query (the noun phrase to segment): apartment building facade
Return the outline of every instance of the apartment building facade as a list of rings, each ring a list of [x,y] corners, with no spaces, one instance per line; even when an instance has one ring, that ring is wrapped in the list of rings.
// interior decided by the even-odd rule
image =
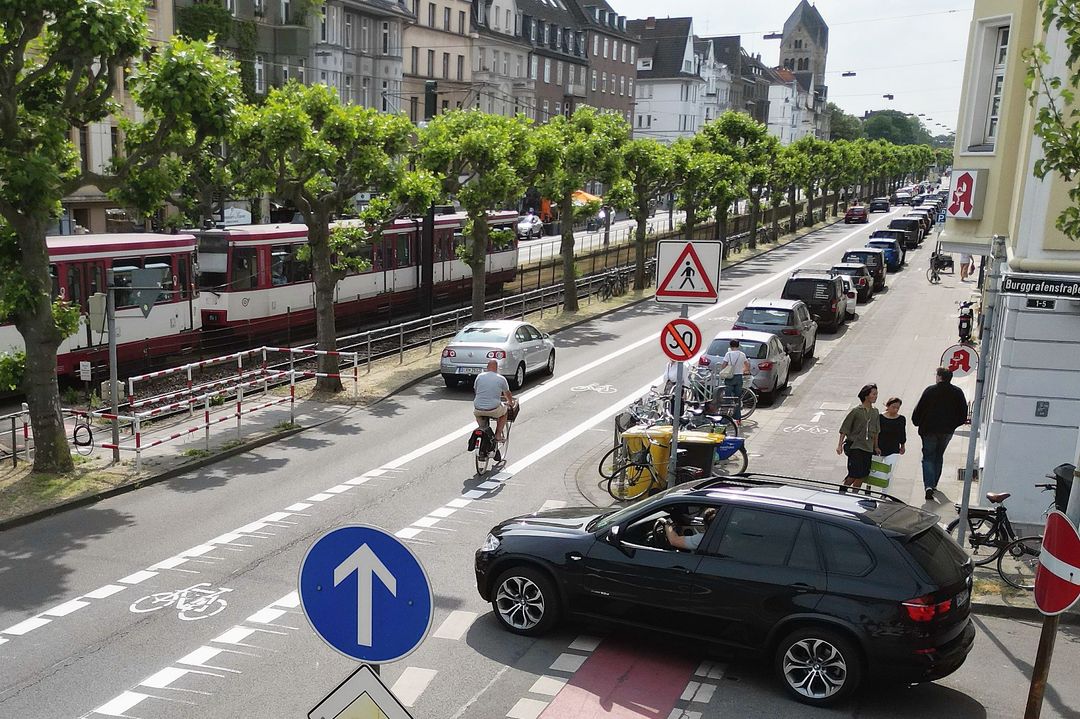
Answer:
[[[732,80],[731,73],[727,66],[719,60],[716,54],[714,45],[710,40],[697,38],[695,42],[695,51],[700,75],[705,83],[704,94],[702,105],[703,113],[702,122],[706,123],[718,117],[724,112],[731,108],[731,100]]]
[[[700,68],[695,51],[695,41],[692,18],[651,18],[627,22],[628,31],[640,37],[637,66],[636,101],[633,127],[635,135],[654,138],[663,142],[672,142],[681,137],[692,137],[703,123],[706,83],[699,73]]]
[[[472,61],[473,82],[469,105],[488,112],[511,116],[521,113],[529,117],[536,117],[535,77],[531,74],[529,45],[523,37],[523,13],[515,0],[472,0],[473,36]]]
[[[552,0],[516,0],[521,14],[521,35],[529,50],[529,77],[533,80],[535,97],[532,117],[538,122],[545,122],[557,115],[568,115],[587,100],[586,92],[589,63],[586,33],[565,3]]]
[[[946,251],[988,256],[995,236],[1004,238],[1005,251],[1003,272],[1012,292],[998,296],[989,335],[982,338],[979,349],[987,365],[982,426],[979,433],[979,491],[1009,491],[1011,520],[1041,525],[1047,502],[1033,482],[1057,464],[1077,461],[1080,426],[1080,298],[1058,290],[1080,287],[1080,244],[1055,228],[1056,216],[1069,205],[1067,181],[1054,173],[1041,180],[1034,176],[1034,165],[1043,155],[1041,140],[1033,134],[1035,110],[1027,100],[1023,51],[1043,41],[1051,57],[1049,74],[1068,76],[1068,53],[1057,28],[1044,32],[1037,4],[1021,0],[976,0],[970,30],[945,227],[940,239]]]
[[[605,0],[566,0],[585,36],[588,59],[585,93],[585,103],[606,112],[617,113],[632,125],[633,117],[637,54],[637,38],[627,30],[627,17],[618,14]]]
[[[807,75],[799,76],[783,67],[772,70],[779,81],[770,86],[769,95],[769,116],[767,125],[769,133],[777,137],[782,145],[788,145],[806,136],[816,134],[812,89],[806,85]]]
[[[436,84],[434,112],[472,105],[475,100],[473,91],[474,43],[472,0],[412,0],[413,21],[404,26],[404,55],[402,89],[402,108],[413,122],[425,120],[426,83],[433,80]]]

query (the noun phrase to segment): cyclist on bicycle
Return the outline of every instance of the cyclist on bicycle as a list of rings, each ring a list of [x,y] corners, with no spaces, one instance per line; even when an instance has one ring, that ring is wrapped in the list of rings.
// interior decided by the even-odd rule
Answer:
[[[480,428],[484,427],[483,418],[492,418],[497,420],[496,433],[496,440],[501,442],[505,439],[504,430],[508,405],[513,404],[514,400],[507,381],[505,377],[498,373],[498,361],[490,360],[487,364],[486,371],[477,376],[474,385],[474,415]]]

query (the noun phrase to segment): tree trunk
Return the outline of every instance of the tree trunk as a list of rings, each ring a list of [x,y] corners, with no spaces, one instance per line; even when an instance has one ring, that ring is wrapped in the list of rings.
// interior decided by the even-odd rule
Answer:
[[[336,333],[335,292],[337,285],[337,277],[332,265],[332,258],[329,243],[329,213],[314,213],[308,223],[308,242],[311,248],[313,279],[315,294],[317,349],[328,352],[336,352]],[[336,393],[342,390],[342,382],[337,375],[340,370],[339,357],[335,354],[317,356],[317,372],[335,376],[321,376],[316,379],[315,391]]]
[[[839,186],[834,186],[833,190],[834,194],[833,205],[833,209],[832,213],[834,217],[838,216],[839,198],[840,194],[840,190]]]
[[[58,335],[52,312],[51,283],[49,272],[49,261],[46,246],[45,221],[31,220],[13,224],[22,256],[20,265],[31,286],[32,304],[20,306],[14,322],[25,344],[25,369],[21,389],[26,395],[34,441],[34,459],[33,470],[37,472],[66,473],[73,470],[73,462],[67,442],[59,396],[59,391],[56,371],[58,347],[63,338]]]
[[[487,224],[486,211],[481,211],[472,215],[472,226],[473,230],[469,255],[469,264],[472,275],[472,319],[476,321],[484,318],[486,295],[486,273],[487,253],[489,228]]]
[[[779,204],[774,203],[773,200],[776,190],[770,193],[771,213],[771,224],[773,241],[776,242],[779,238]]]
[[[757,234],[760,212],[760,189],[756,192],[751,191],[750,200],[750,219],[749,240],[748,247],[752,250],[756,249],[757,245]]]
[[[575,247],[575,240],[573,228],[573,202],[572,195],[568,194],[562,200],[561,204],[562,226],[562,234],[560,247],[563,269],[563,306],[564,312],[576,312],[578,308],[578,301],[576,283],[576,272],[574,251]]]
[[[804,221],[805,227],[811,227],[815,224],[814,217],[813,197],[814,195],[814,184],[812,183],[806,187],[806,197],[807,209]]]
[[[636,226],[635,231],[635,290],[642,291],[646,289],[645,272],[645,265],[647,250],[648,198],[644,201],[637,204],[635,211]]]
[[[684,239],[687,241],[693,241],[693,232],[696,221],[696,211],[694,208],[688,207],[685,212],[684,223]]]
[[[796,229],[797,211],[797,189],[795,185],[790,185],[788,191],[789,219],[789,232],[794,233]]]

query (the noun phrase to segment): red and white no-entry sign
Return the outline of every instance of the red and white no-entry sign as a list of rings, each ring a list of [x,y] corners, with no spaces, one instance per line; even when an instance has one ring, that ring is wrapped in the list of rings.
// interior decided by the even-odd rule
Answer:
[[[667,323],[661,333],[660,338],[663,351],[672,361],[681,362],[690,360],[699,350],[702,344],[702,337],[700,329],[691,320],[684,318],[678,318]]]
[[[1075,604],[1080,596],[1080,535],[1064,513],[1054,509],[1048,515],[1038,567],[1036,572],[1034,593],[1036,603],[1041,612],[1047,615],[1061,614]]]

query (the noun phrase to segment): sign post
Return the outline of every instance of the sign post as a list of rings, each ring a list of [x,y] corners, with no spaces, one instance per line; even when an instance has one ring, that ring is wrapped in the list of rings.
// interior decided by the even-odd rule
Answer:
[[[336,652],[375,667],[366,667],[371,675],[378,675],[378,665],[398,660],[414,651],[428,634],[433,616],[433,595],[426,572],[413,552],[394,536],[376,527],[356,524],[333,529],[319,537],[306,552],[301,564],[298,583],[301,606],[313,629]],[[409,716],[389,711],[394,705],[383,705],[393,695],[380,682],[358,672],[340,686],[309,715],[314,718],[342,716],[341,711],[367,696],[374,707],[392,719]],[[329,712],[329,704],[342,706],[337,712]]]
[[[684,384],[684,362],[692,358],[701,347],[701,332],[688,318],[688,304],[715,304],[718,300],[718,293],[723,253],[723,242],[670,240],[657,242],[657,274],[658,282],[654,300],[661,303],[675,303],[681,305],[679,318],[667,324],[661,334],[661,344],[668,357],[677,362],[675,395],[673,403],[672,434],[667,476],[669,486],[673,486],[676,476],[679,426],[682,412],[682,396]]]

